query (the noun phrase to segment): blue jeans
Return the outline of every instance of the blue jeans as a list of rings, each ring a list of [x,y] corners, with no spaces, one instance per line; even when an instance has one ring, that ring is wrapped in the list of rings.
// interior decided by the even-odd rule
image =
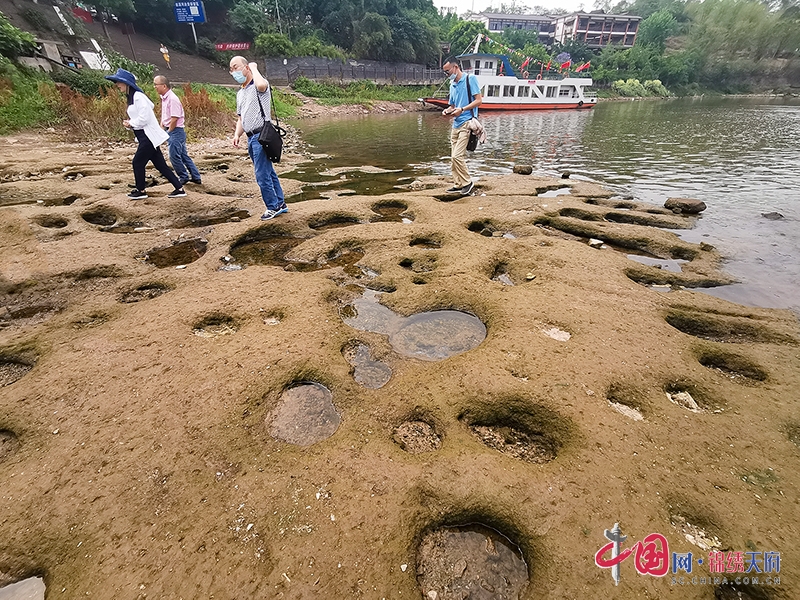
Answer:
[[[258,140],[258,133],[248,137],[248,154],[253,162],[256,181],[261,191],[262,198],[268,210],[276,210],[284,205],[284,193],[272,163],[267,157],[262,146]]]
[[[197,168],[192,160],[188,155],[186,144],[185,128],[177,127],[172,131],[168,132],[169,138],[168,145],[170,161],[174,170],[181,182],[189,181],[190,178],[197,181],[201,180],[201,176]]]

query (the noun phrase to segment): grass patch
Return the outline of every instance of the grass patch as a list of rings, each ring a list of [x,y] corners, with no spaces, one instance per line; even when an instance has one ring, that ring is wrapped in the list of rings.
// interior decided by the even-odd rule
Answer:
[[[37,126],[44,126],[52,124],[57,121],[57,115],[54,109],[58,98],[54,85],[46,76],[35,71],[23,67],[19,67],[6,58],[0,55],[0,136],[25,128]]]
[[[335,106],[343,104],[369,104],[375,101],[392,101],[396,102],[415,101],[420,97],[433,95],[436,86],[413,86],[379,85],[367,80],[352,82],[346,85],[341,85],[333,81],[316,82],[303,77],[298,77],[292,85],[293,89],[306,96],[316,98],[319,104],[329,106]]]

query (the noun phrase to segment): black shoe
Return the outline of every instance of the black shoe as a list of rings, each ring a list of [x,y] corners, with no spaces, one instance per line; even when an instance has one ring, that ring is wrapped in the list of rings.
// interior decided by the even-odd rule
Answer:
[[[190,182],[197,185],[202,185],[202,183],[201,179],[191,179]]]
[[[144,199],[148,198],[148,195],[143,191],[139,191],[138,189],[134,189],[128,194],[127,195],[128,198],[136,200],[140,199]]]
[[[460,189],[461,194],[463,195],[467,195],[471,194],[472,191],[474,186],[474,182],[470,181],[467,185]]]
[[[449,193],[460,192],[462,191],[462,187],[458,186],[454,186],[452,187],[447,189],[446,192]]]
[[[173,198],[184,197],[187,195],[184,189],[180,188],[181,189],[175,189],[172,193],[168,194],[167,198]]]

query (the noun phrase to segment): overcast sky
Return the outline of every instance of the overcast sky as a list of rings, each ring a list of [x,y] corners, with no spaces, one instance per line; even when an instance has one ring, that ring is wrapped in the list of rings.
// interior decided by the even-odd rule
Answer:
[[[461,15],[467,11],[481,12],[487,8],[494,6],[498,8],[504,4],[508,6],[513,4],[514,0],[433,0],[434,5],[438,8],[455,7],[457,14]],[[516,0],[516,6],[532,6],[537,5],[552,9],[556,9],[561,8],[569,11],[586,10],[591,10],[595,0],[540,0],[522,1]]]

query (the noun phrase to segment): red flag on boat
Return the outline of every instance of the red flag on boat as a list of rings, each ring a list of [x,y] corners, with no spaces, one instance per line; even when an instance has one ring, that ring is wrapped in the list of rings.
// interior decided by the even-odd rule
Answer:
[[[550,69],[551,65],[551,60],[549,60],[545,68],[548,70]]]
[[[569,68],[571,64],[571,60],[567,60],[567,61],[561,64],[560,68],[563,69],[567,69]]]
[[[524,69],[526,65],[528,65],[530,61],[530,58],[526,58],[523,62],[520,67],[522,69]]]
[[[574,72],[580,72],[589,68],[591,63],[589,62],[588,62],[574,70],[576,71]]]

